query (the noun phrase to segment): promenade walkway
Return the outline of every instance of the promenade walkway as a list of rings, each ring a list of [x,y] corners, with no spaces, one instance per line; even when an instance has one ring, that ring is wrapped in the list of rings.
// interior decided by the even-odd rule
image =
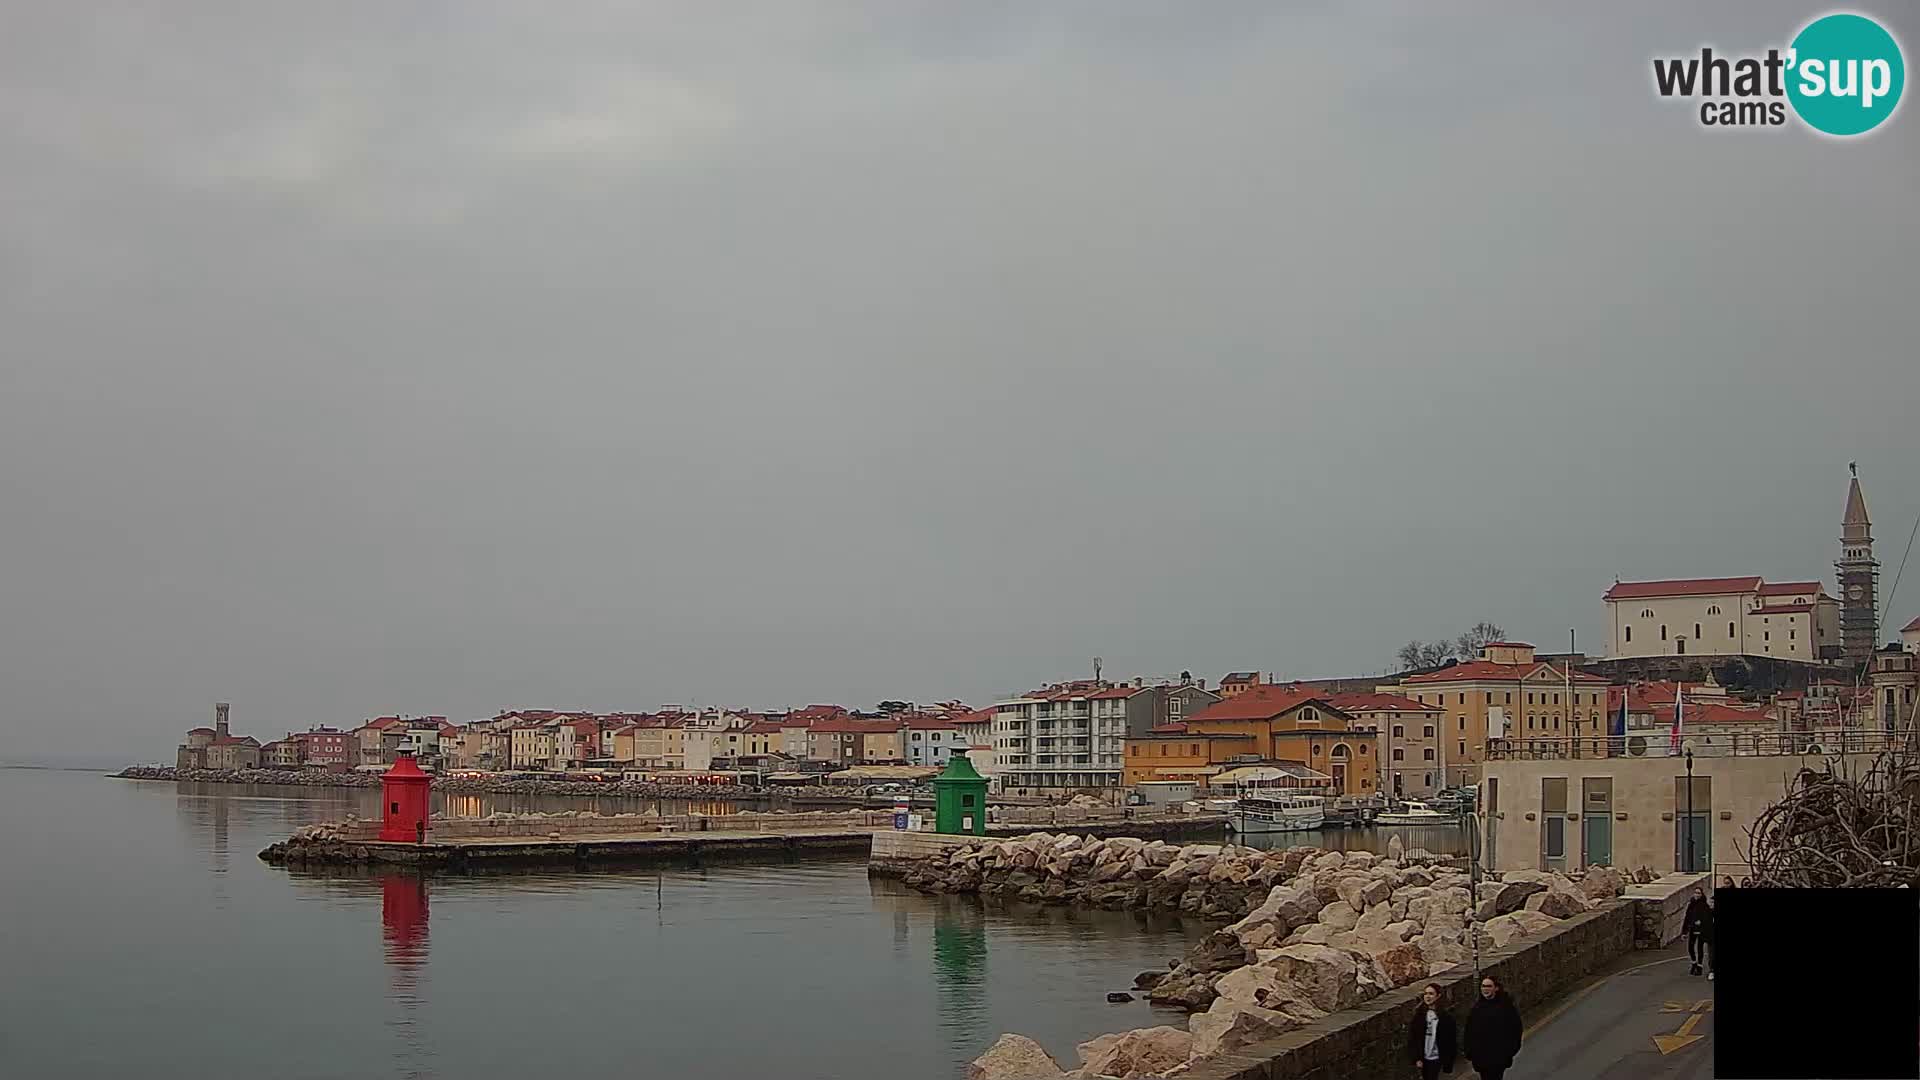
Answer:
[[[1509,1080],[1703,1080],[1713,1077],[1713,984],[1703,976],[1689,976],[1685,948],[1633,953],[1560,998],[1543,1006],[1521,1003],[1526,1027],[1521,1054],[1506,1075]],[[1470,1066],[1464,1065],[1455,1077],[1478,1079]]]

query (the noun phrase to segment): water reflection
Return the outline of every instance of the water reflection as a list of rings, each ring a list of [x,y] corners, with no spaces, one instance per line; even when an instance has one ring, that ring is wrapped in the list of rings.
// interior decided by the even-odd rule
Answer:
[[[381,878],[382,900],[382,931],[384,958],[390,969],[390,995],[393,1007],[387,1024],[400,1037],[402,1074],[412,1077],[430,1076],[424,1060],[428,1055],[417,1016],[424,999],[420,985],[428,953],[428,895],[425,877],[387,874]]]
[[[985,1030],[987,976],[987,928],[985,915],[979,904],[956,898],[941,902],[935,912],[933,935],[934,975],[939,1026],[956,1060],[964,1060],[967,1051],[992,1039],[995,1034]]]

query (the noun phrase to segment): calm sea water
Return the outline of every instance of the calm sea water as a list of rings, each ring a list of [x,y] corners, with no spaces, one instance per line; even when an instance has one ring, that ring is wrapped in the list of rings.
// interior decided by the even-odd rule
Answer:
[[[0,782],[0,1077],[442,1077],[468,1080],[557,1074],[756,1076],[861,1080],[952,1077],[1005,1030],[1032,1034],[1071,1065],[1074,1044],[1101,1033],[1174,1020],[1141,1002],[1109,1006],[1103,995],[1177,956],[1209,926],[1116,913],[990,906],[964,898],[924,897],[866,877],[864,861],[476,877],[298,875],[261,864],[255,853],[302,824],[377,811],[375,791],[353,789],[243,788],[123,781],[85,773],[5,769]]]

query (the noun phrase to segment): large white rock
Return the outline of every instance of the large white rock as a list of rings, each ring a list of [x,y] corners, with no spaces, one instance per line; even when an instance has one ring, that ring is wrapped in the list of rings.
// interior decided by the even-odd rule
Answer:
[[[1487,922],[1483,929],[1484,939],[1495,948],[1504,948],[1514,940],[1536,934],[1557,924],[1557,920],[1537,912],[1522,910],[1497,917]]]
[[[1158,1075],[1185,1064],[1193,1054],[1194,1034],[1169,1025],[1120,1033],[1116,1036],[1105,1036],[1082,1045],[1083,1075],[1120,1078],[1127,1080]]]
[[[1298,988],[1304,998],[1316,1008],[1328,1013],[1336,1012],[1358,1002],[1362,996],[1358,983],[1358,971],[1354,957],[1344,950],[1322,945],[1301,943],[1283,947],[1274,957],[1262,961],[1260,966],[1278,972],[1284,981]]]
[[[1206,1012],[1194,1014],[1189,1020],[1189,1027],[1193,1037],[1192,1049],[1195,1057],[1204,1057],[1236,1049],[1267,1039],[1274,1038],[1298,1025],[1284,1014],[1221,999]]]
[[[1024,1036],[1004,1033],[987,1051],[968,1065],[966,1072],[967,1080],[1054,1080],[1065,1076],[1064,1072],[1039,1044]]]
[[[1360,912],[1348,903],[1336,902],[1325,906],[1318,912],[1317,921],[1336,930],[1351,930],[1360,917]]]

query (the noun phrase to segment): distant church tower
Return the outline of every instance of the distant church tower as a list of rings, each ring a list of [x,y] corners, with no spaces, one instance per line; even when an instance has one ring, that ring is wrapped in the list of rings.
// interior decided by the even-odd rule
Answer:
[[[1853,665],[1869,662],[1876,646],[1878,564],[1874,557],[1870,521],[1857,475],[1857,463],[1850,463],[1851,480],[1843,519],[1842,556],[1835,564],[1841,593],[1840,627],[1845,660]]]

